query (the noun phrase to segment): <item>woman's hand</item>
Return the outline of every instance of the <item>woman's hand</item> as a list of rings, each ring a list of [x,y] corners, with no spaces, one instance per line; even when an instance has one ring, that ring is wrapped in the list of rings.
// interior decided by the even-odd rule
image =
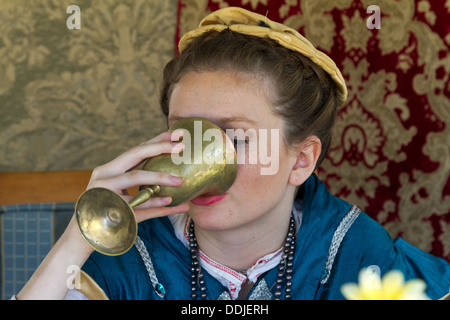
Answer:
[[[127,201],[131,200],[132,196],[128,195],[127,189],[142,185],[149,185],[180,186],[183,182],[182,178],[173,176],[168,173],[147,171],[145,170],[135,169],[147,159],[165,153],[178,153],[183,150],[184,145],[178,141],[184,131],[180,130],[173,132],[165,132],[129,150],[108,163],[96,168],[93,172],[87,188],[102,187],[112,190],[121,195]],[[134,208],[136,218],[138,222],[151,218],[186,212],[189,208],[187,203],[172,207],[166,207],[173,200],[169,197],[155,197]]]
[[[153,185],[178,186],[182,184],[182,179],[174,177],[166,173],[151,172],[142,170],[132,170],[148,158],[156,156],[163,153],[180,152],[184,146],[177,142],[182,134],[182,130],[174,133],[166,132],[131,149],[110,162],[95,169],[92,175],[87,188],[100,187],[111,189],[124,197],[128,202],[131,198],[125,191],[129,188],[141,185]],[[82,237],[77,227],[74,216],[63,234],[17,296],[18,299],[64,299],[68,291],[67,281],[68,277],[67,268],[74,266],[81,268],[93,250]],[[160,198],[156,197],[135,208],[136,217],[138,222],[150,218],[185,212],[190,208],[187,203],[172,207],[164,207],[171,202],[171,198]]]

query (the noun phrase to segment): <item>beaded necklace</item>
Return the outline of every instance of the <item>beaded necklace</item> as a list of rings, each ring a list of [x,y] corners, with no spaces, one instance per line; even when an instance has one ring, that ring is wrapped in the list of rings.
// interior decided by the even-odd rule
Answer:
[[[296,239],[295,232],[295,222],[293,214],[291,214],[288,232],[284,242],[283,251],[280,264],[278,266],[278,271],[274,294],[275,300],[279,300],[282,294],[283,282],[285,286],[285,294],[284,298],[288,300],[292,299],[291,293],[292,279],[292,269],[294,257]],[[192,219],[189,226],[189,247],[191,255],[191,273],[190,277],[191,291],[191,298],[195,301],[198,297],[198,288],[200,291],[200,298],[205,301],[207,296],[206,292],[207,290],[200,264],[199,247],[195,236],[194,223]]]

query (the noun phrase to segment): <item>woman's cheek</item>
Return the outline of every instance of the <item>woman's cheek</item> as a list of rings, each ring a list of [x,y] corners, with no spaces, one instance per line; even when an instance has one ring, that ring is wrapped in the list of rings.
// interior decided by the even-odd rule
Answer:
[[[261,187],[265,187],[262,184],[269,180],[267,176],[261,175],[260,170],[260,165],[256,164],[240,164],[238,168],[238,172],[236,180],[240,186],[241,186],[252,191]]]

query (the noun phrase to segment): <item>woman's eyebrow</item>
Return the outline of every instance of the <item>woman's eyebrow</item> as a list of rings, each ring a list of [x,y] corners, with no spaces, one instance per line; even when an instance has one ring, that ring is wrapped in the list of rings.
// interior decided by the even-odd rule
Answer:
[[[242,123],[246,123],[252,125],[257,125],[257,122],[253,120],[246,117],[240,116],[232,116],[228,117],[221,117],[210,120],[220,126],[221,125],[227,125],[231,123],[241,122]],[[186,117],[174,116],[170,116],[168,119],[168,123],[175,122],[184,118]]]
[[[234,116],[230,117],[221,117],[217,120],[220,122],[226,124],[238,122],[242,122],[247,123],[251,125],[255,125],[257,124],[256,121],[253,120],[242,116]]]

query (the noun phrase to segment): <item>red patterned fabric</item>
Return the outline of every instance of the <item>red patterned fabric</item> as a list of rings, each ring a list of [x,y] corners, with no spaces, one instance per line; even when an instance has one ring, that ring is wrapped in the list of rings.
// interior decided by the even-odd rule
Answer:
[[[400,236],[422,249],[450,261],[450,86],[449,78],[450,60],[450,0],[396,1],[257,0],[180,0],[176,41],[187,31],[195,27],[205,15],[222,7],[237,6],[266,15],[269,19],[283,23],[296,29],[334,60],[341,70],[347,82],[349,93],[348,101],[339,112],[333,142],[326,160],[318,170],[318,174],[334,194],[358,206],[386,227],[393,237]],[[375,14],[367,8],[375,3],[379,7],[381,14],[380,29],[369,29],[366,22]]]

